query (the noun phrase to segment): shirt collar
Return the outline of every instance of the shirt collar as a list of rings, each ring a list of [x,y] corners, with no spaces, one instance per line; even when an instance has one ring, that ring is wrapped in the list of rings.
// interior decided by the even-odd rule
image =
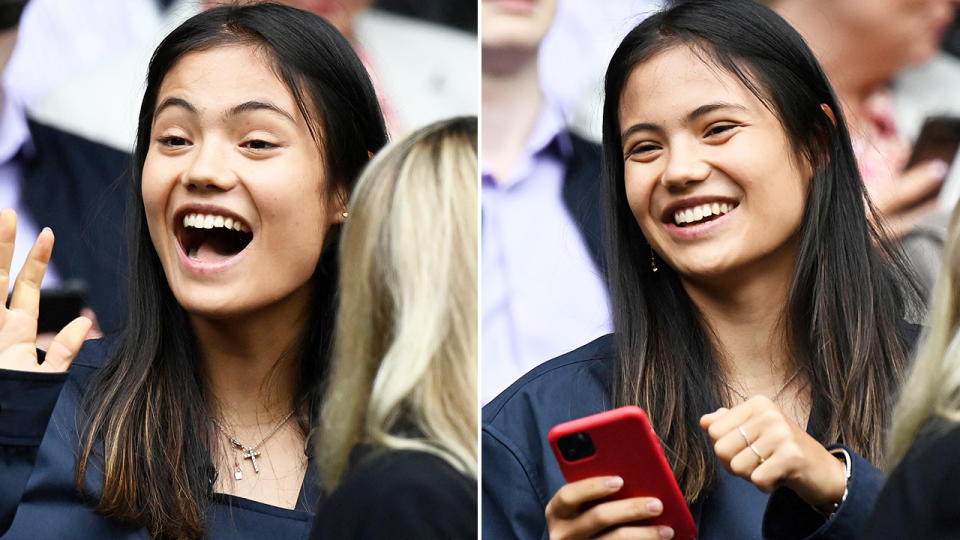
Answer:
[[[522,180],[528,176],[534,160],[539,157],[553,157],[564,161],[572,154],[573,148],[571,139],[567,129],[566,120],[561,109],[554,103],[545,97],[532,131],[526,142],[523,152],[505,181],[501,183],[502,187],[508,187]],[[482,177],[486,183],[494,184],[493,177],[489,166],[485,163],[481,163]]]

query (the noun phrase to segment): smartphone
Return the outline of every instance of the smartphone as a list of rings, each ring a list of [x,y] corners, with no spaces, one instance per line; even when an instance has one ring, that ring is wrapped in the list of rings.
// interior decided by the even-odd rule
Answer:
[[[69,282],[58,288],[41,289],[39,302],[38,333],[56,333],[79,315],[86,304],[86,288],[81,284]]]
[[[926,118],[905,168],[908,169],[919,163],[934,159],[941,159],[949,165],[953,162],[960,145],[960,117],[940,116],[935,116]]]
[[[665,525],[673,528],[676,540],[690,540],[696,538],[697,532],[693,519],[654,431],[644,411],[638,406],[626,406],[557,425],[550,430],[548,438],[560,468],[568,483],[598,476],[617,475],[624,479],[624,486],[605,501],[643,496],[659,498],[662,502],[664,510],[661,516],[642,522],[646,525]]]

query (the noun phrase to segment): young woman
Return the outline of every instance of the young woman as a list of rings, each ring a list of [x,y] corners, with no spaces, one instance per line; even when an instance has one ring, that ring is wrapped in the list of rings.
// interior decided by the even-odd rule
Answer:
[[[78,534],[93,538],[302,537],[308,532],[321,489],[303,451],[326,370],[337,271],[336,246],[346,202],[359,171],[386,141],[383,119],[368,76],[347,41],[320,17],[276,4],[216,8],[185,21],[159,45],[150,64],[134,156],[129,251],[131,257],[129,323],[117,340],[87,343],[76,355],[89,323],[81,318],[65,327],[39,364],[33,347],[38,285],[52,248],[53,234],[43,231],[15,285],[9,309],[0,311],[0,393],[3,397],[0,527],[10,538],[66,538]],[[16,216],[6,210],[0,217],[0,275],[7,275]]]
[[[957,481],[960,477],[960,389],[960,255],[960,212],[954,211],[947,237],[942,268],[932,298],[928,327],[894,411],[887,460],[893,470],[860,537],[873,539],[892,538],[956,538],[960,533],[960,501],[956,496]]]
[[[317,458],[327,487],[336,489],[319,510],[313,539],[396,538],[437,539],[476,538],[477,496],[477,137],[477,118],[460,118],[434,123],[385,148],[364,172],[352,197],[341,250],[342,273],[335,353],[323,408]]]
[[[902,375],[912,331],[902,319],[918,307],[895,256],[871,227],[865,215],[865,197],[841,111],[824,74],[798,34],[768,8],[743,0],[693,0],[651,17],[630,32],[613,55],[606,74],[603,136],[607,199],[608,267],[616,333],[536,368],[483,409],[483,533],[492,537],[550,538],[669,538],[674,531],[645,526],[643,521],[662,512],[662,502],[649,498],[601,502],[623,485],[618,477],[594,478],[566,485],[545,436],[555,424],[626,404],[638,404],[647,411],[697,523],[700,539],[844,535],[858,528],[883,480],[877,468],[891,397]]]

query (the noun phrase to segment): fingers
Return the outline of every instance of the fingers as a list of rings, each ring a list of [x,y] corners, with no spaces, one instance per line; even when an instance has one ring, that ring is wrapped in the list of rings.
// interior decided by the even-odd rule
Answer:
[[[669,530],[670,536],[661,536],[659,526],[635,527],[636,523],[658,516],[663,512],[663,504],[659,499],[648,497],[638,497],[608,501],[590,506],[598,500],[616,493],[623,485],[623,479],[617,476],[590,478],[565,485],[558,491],[547,505],[545,513],[551,538],[571,539],[576,538],[595,538],[599,533],[614,534],[610,538],[672,538],[673,531]],[[631,527],[618,527],[630,523]]]
[[[595,477],[567,484],[560,489],[549,502],[545,510],[548,517],[553,516],[562,519],[577,515],[582,504],[611,495],[623,486],[623,479],[617,476]]]
[[[700,420],[700,424],[703,429],[708,429],[712,424],[715,421],[729,410],[726,408],[722,407],[711,413],[709,413],[702,416]]]
[[[946,176],[949,167],[943,160],[933,160],[915,166],[905,172],[902,176],[891,181],[873,185],[868,185],[868,192],[878,211],[888,218],[936,196]]]
[[[85,317],[78,317],[61,330],[49,345],[43,365],[51,371],[65,371],[70,365],[78,353],[93,324],[91,320]]]
[[[623,526],[596,537],[595,538],[606,540],[619,540],[623,539],[638,540],[658,540],[671,539],[675,536],[672,528],[665,526]]]
[[[29,253],[23,267],[16,280],[10,303],[10,309],[19,310],[25,312],[35,319],[37,318],[41,284],[51,255],[55,236],[49,228],[44,228],[41,232]]]
[[[662,504],[658,499],[649,497],[638,497],[606,502],[592,507],[571,521],[571,528],[580,532],[588,537],[592,537],[606,530],[619,525],[632,524],[659,516],[663,510]]]
[[[7,208],[0,212],[0,302],[5,306],[10,284],[10,270],[14,249],[17,217],[14,210]]]

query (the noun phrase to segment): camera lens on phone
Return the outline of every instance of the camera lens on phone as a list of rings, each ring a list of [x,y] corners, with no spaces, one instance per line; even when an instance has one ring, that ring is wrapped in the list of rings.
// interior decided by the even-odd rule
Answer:
[[[586,432],[578,432],[560,438],[557,442],[561,454],[566,461],[577,461],[595,455],[595,447],[591,438]]]

